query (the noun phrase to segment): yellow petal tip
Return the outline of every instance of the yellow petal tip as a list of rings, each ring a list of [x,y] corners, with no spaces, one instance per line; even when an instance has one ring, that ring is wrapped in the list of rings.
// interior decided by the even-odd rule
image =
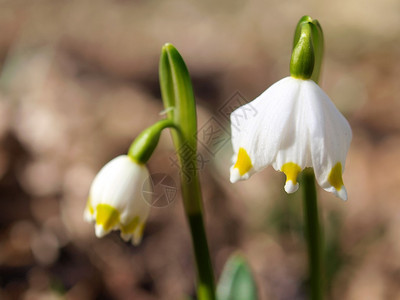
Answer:
[[[132,234],[136,229],[140,222],[140,218],[137,216],[136,216],[129,222],[125,225],[121,225],[121,227],[120,229],[123,234]]]
[[[296,191],[297,191],[298,187],[297,178],[298,174],[301,172],[301,168],[298,164],[291,162],[289,162],[282,165],[281,170],[286,176],[286,180],[285,189],[288,193],[292,193]]]
[[[328,177],[328,180],[331,185],[338,191],[340,191],[344,185],[343,183],[342,174],[342,166],[340,162],[338,162],[332,169]]]
[[[299,184],[298,183],[294,183],[290,180],[288,181],[286,181],[284,188],[285,190],[288,194],[293,193],[297,191],[299,187]]]
[[[348,198],[347,193],[347,192],[344,186],[342,186],[340,190],[336,190],[336,195],[340,198],[345,201],[347,201]]]
[[[115,227],[119,222],[120,218],[120,214],[117,209],[111,206],[111,205],[106,204],[102,203],[104,204],[98,204],[96,207],[96,225],[100,226],[107,232]]]
[[[250,158],[247,152],[244,148],[240,147],[239,150],[236,163],[235,164],[233,168],[238,170],[238,171],[241,177],[242,176],[248,172],[253,166]]]

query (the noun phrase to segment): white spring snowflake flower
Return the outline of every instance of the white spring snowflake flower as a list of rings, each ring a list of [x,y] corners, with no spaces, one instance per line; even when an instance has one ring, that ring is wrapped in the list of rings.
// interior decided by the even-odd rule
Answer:
[[[342,180],[346,157],[352,137],[352,132],[349,124],[322,89],[312,80],[298,79],[290,76],[278,81],[253,101],[235,110],[231,115],[232,141],[234,153],[233,160],[233,165],[230,170],[230,179],[232,183],[240,180],[247,179],[254,173],[271,164],[275,169],[284,172],[286,176],[285,191],[290,194],[298,190],[297,176],[305,167],[312,167],[319,185],[325,190],[333,193],[344,200],[347,200],[347,193]],[[256,112],[252,117],[248,114],[252,111]]]
[[[134,245],[139,244],[141,240],[145,223],[150,211],[150,207],[145,201],[142,195],[143,190],[150,191],[152,187],[149,179],[149,173],[146,166],[138,163],[126,155],[121,155],[108,162],[100,171],[96,176],[92,184],[86,208],[84,214],[85,221],[95,223],[95,232],[97,237],[102,237],[112,230],[120,230],[122,239],[128,242],[131,238]]]

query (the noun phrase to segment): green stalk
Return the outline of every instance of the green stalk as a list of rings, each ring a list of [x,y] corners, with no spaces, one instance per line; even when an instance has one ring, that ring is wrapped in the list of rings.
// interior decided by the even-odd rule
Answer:
[[[323,299],[323,284],[322,263],[321,240],[321,236],[318,212],[316,189],[313,169],[307,169],[303,171],[302,178],[303,201],[305,228],[305,234],[307,242],[309,267],[310,295],[310,299],[315,300]]]
[[[166,128],[173,128],[179,132],[179,128],[176,126],[174,122],[168,119],[164,119],[159,121],[141,132],[138,137],[134,140],[129,149],[128,154],[131,158],[140,163],[145,164],[150,158],[158,143],[162,130]]]
[[[204,224],[200,184],[198,175],[197,160],[197,141],[196,136],[197,132],[196,109],[192,86],[187,68],[179,52],[170,44],[165,44],[162,49],[159,72],[161,91],[165,109],[167,110],[168,119],[172,120],[179,129],[179,132],[172,132],[172,136],[181,170],[181,189],[185,213],[189,224],[197,269],[197,295],[199,300],[215,300],[215,291],[214,276],[208,246]]]

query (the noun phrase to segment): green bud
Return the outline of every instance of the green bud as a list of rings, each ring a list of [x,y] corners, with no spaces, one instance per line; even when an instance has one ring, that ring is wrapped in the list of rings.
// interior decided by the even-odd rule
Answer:
[[[312,40],[314,55],[314,66],[312,75],[311,79],[318,83],[320,74],[323,56],[324,50],[324,39],[322,29],[317,19],[313,19],[309,16],[303,16],[299,21],[296,27],[293,44],[293,51],[298,43],[302,30],[302,24],[308,24],[311,26],[312,36]]]
[[[309,23],[303,23],[300,27],[300,32],[299,37],[296,44],[293,49],[290,65],[290,72],[292,77],[303,79],[310,79],[313,72],[315,59],[313,46],[312,35],[312,31],[311,27]]]
[[[172,121],[167,119],[168,120],[162,120],[149,127],[141,132],[137,138],[132,143],[128,152],[128,156],[134,160],[138,162],[143,164],[147,162],[151,156],[158,143],[161,133],[163,129],[172,127],[178,129]]]
[[[299,21],[296,26],[293,43],[293,50],[297,43],[300,37],[301,29],[301,25],[307,23],[308,23],[312,24],[313,20],[310,16],[304,15]]]

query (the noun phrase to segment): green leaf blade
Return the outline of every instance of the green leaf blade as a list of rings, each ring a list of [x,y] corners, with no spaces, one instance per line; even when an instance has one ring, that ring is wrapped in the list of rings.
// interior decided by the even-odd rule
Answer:
[[[258,299],[258,295],[256,283],[253,276],[250,268],[247,262],[244,257],[240,254],[233,254],[228,260],[225,266],[220,279],[217,289],[217,300],[254,300]]]
[[[161,92],[165,107],[168,114],[168,118],[174,121],[180,128],[185,140],[191,145],[189,145],[194,151],[196,148],[196,134],[197,130],[196,109],[194,95],[191,81],[189,73],[185,63],[182,57],[175,47],[171,44],[168,43],[163,46],[161,53],[159,71]]]

